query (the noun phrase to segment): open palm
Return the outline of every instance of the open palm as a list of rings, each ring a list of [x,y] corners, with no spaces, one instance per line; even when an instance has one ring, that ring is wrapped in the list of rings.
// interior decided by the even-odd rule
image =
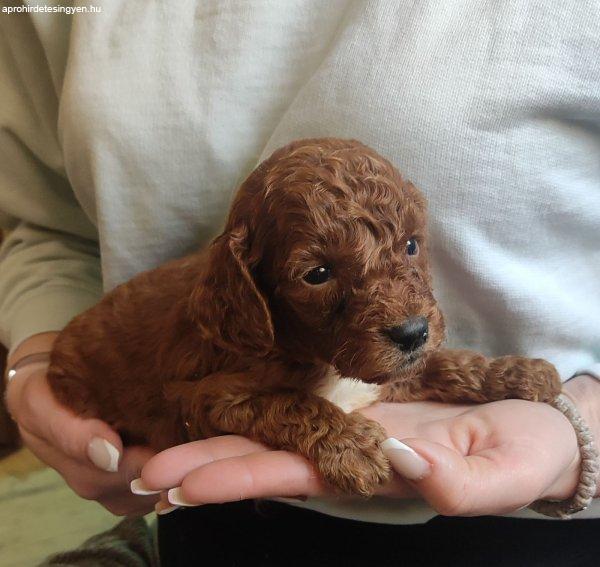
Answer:
[[[568,420],[559,412],[548,405],[518,400],[508,400],[481,405],[452,405],[429,402],[397,404],[381,403],[366,409],[362,413],[384,425],[390,437],[402,440],[428,462],[427,473],[418,481],[408,481],[397,475],[390,483],[380,488],[380,494],[396,498],[414,497],[416,492],[442,515],[474,515],[507,513],[520,508],[539,498],[560,499],[569,498],[577,484],[579,456],[575,434]],[[163,507],[167,505],[167,490],[171,503],[190,506],[265,497],[319,496],[330,492],[309,463],[301,457],[288,452],[273,450],[243,437],[228,435],[173,447],[151,458],[143,468],[141,480],[135,486],[137,491],[163,491]]]

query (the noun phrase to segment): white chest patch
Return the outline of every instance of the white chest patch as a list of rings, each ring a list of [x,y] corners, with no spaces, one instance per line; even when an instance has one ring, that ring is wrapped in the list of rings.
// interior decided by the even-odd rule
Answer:
[[[354,378],[340,376],[336,373],[332,372],[318,384],[315,393],[331,402],[347,413],[366,407],[378,401],[380,395],[381,387],[376,384],[369,384]]]

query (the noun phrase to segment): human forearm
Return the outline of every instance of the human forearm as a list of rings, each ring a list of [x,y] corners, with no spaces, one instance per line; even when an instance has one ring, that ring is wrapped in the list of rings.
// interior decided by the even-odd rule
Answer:
[[[36,334],[60,330],[76,315],[97,302],[102,292],[97,243],[76,236],[22,223],[9,233],[0,250],[0,339],[11,351],[27,338]]]
[[[102,290],[97,230],[75,196],[66,174],[57,130],[60,87],[52,79],[49,64],[57,54],[54,48],[44,52],[47,43],[44,38],[54,37],[50,44],[55,46],[57,39],[48,29],[37,38],[37,32],[46,28],[36,26],[31,18],[24,16],[0,21],[0,78],[0,221],[0,228],[4,233],[4,240],[0,249],[0,341],[12,350],[31,335],[62,329],[72,317],[94,304],[100,297]],[[69,21],[61,18],[46,22],[56,32],[68,33]],[[37,47],[31,50],[32,41]]]

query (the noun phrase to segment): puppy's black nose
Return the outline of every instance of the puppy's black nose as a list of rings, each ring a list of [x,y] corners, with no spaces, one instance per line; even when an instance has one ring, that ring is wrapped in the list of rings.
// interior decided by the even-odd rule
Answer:
[[[428,320],[424,317],[416,317],[406,320],[402,325],[393,327],[387,329],[387,334],[398,346],[402,351],[412,351],[422,346],[427,341],[428,335]]]

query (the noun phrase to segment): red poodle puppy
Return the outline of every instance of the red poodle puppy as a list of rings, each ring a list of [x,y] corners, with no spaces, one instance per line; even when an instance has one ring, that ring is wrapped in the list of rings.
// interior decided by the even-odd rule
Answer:
[[[424,198],[387,160],[357,141],[328,138],[296,141],[280,149],[258,166],[240,187],[222,234],[205,250],[141,274],[107,294],[99,304],[72,320],[55,342],[48,378],[57,397],[80,414],[102,418],[118,430],[125,442],[147,444],[160,449],[191,440],[229,433],[245,435],[276,448],[297,452],[311,461],[326,481],[344,493],[370,495],[390,474],[390,466],[379,446],[386,436],[381,426],[353,410],[382,398],[396,401],[434,399],[450,402],[482,402],[514,397],[550,402],[561,389],[555,369],[545,361],[514,357],[487,359],[477,353],[439,349],[444,337],[444,322],[432,293],[426,246],[426,206]]]

